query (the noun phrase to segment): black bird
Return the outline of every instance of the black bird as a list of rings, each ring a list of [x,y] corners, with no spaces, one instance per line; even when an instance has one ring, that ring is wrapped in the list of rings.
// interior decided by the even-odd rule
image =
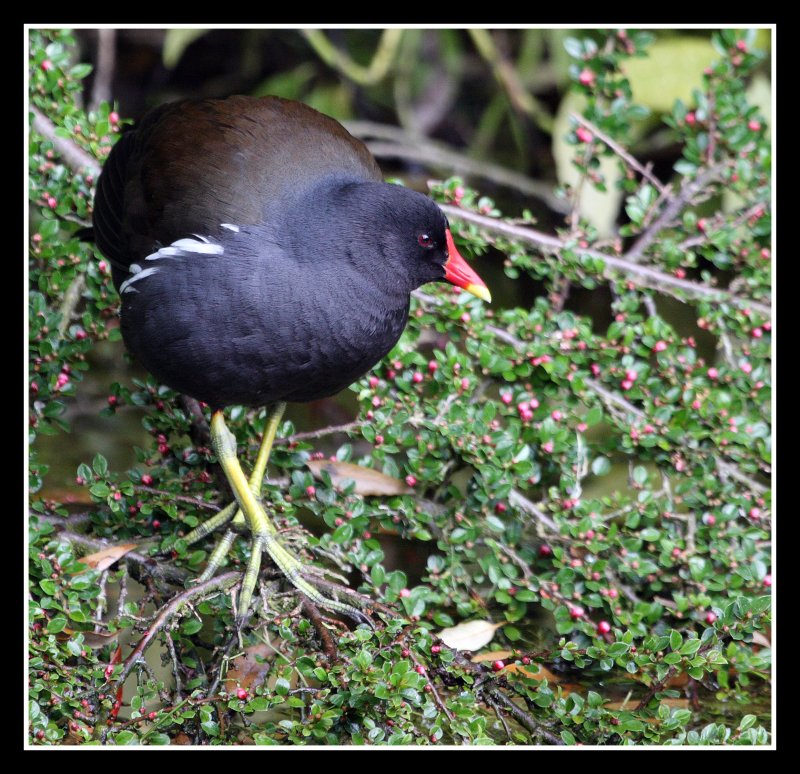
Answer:
[[[115,144],[98,181],[93,218],[94,240],[111,265],[113,279],[121,298],[121,330],[128,350],[157,378],[174,389],[210,404],[213,410],[211,427],[213,447],[237,500],[185,538],[190,543],[227,524],[227,528],[202,577],[212,576],[234,542],[233,524],[246,523],[252,535],[252,556],[243,580],[238,613],[246,615],[259,572],[262,550],[266,551],[295,587],[319,605],[363,620],[353,606],[324,596],[304,573],[302,563],[278,541],[277,532],[259,500],[262,481],[276,431],[288,401],[310,401],[335,394],[367,372],[395,345],[407,323],[411,291],[427,282],[446,280],[489,302],[490,294],[484,283],[457,252],[444,213],[423,194],[385,182],[371,153],[336,121],[300,103],[273,97],[234,96],[226,99],[184,100],[157,107]],[[231,404],[272,407],[252,477],[246,478],[236,456],[236,441],[226,426],[221,409]]]

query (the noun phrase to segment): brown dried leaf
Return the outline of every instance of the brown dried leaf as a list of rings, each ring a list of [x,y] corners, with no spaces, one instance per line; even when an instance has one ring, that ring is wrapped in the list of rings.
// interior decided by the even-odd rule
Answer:
[[[225,679],[234,685],[249,689],[255,683],[260,683],[271,666],[270,656],[274,654],[274,649],[262,642],[246,649],[242,654],[233,659]]]
[[[94,569],[101,572],[112,565],[131,551],[138,547],[136,543],[126,543],[110,547],[101,551],[86,556],[78,560],[87,565],[87,569]]]
[[[118,630],[115,632],[100,632],[84,631],[83,634],[84,642],[90,649],[97,649],[114,642],[117,640],[122,630]]]
[[[766,632],[761,632],[757,631],[753,632],[752,636],[752,640],[754,644],[764,647],[771,648],[771,630],[766,630]]]
[[[355,493],[360,495],[387,496],[412,493],[412,489],[403,481],[373,469],[345,462],[325,460],[308,460],[306,464],[314,476],[321,479],[323,470],[330,476],[332,482],[337,488],[344,485],[345,481],[350,480],[355,481]]]
[[[449,647],[459,650],[476,651],[488,644],[493,638],[495,630],[506,624],[502,623],[495,623],[485,620],[474,620],[461,623],[453,627],[445,628],[438,633],[439,638]],[[495,659],[503,657],[495,656]]]
[[[480,663],[490,661],[504,660],[514,656],[514,652],[507,650],[498,650],[473,656],[470,660],[473,663]]]
[[[538,664],[532,664],[528,666],[512,663],[506,666],[506,672],[520,674],[528,678],[538,680],[546,680],[550,683],[559,684],[560,678],[542,665]]]

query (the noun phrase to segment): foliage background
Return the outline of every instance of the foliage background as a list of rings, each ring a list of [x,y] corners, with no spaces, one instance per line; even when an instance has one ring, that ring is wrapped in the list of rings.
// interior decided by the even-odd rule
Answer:
[[[502,30],[271,30],[30,32],[30,254],[29,375],[31,507],[29,734],[33,744],[765,744],[770,742],[771,436],[771,250],[769,32]],[[400,612],[381,631],[343,631],[294,611],[295,601],[265,575],[264,606],[241,641],[231,634],[230,571],[179,604],[169,602],[203,565],[212,544],[187,547],[179,538],[220,503],[185,404],[123,356],[109,271],[74,234],[88,218],[96,169],[123,125],[168,98],[238,93],[287,95],[338,117],[367,141],[388,174],[430,192],[445,206],[458,240],[494,293],[491,307],[431,286],[416,295],[409,330],[384,364],[337,399],[290,410],[267,494],[293,538],[304,525],[315,560],[351,568],[350,583]],[[363,496],[366,474],[348,469],[351,483],[312,476],[309,460],[328,455],[389,474],[396,492],[388,497]],[[436,639],[442,628],[471,619],[500,624],[481,661]],[[76,558],[112,544],[146,541],[116,564],[88,571]],[[254,446],[264,413],[231,412],[241,446]],[[153,541],[173,558],[153,564],[144,557]]]

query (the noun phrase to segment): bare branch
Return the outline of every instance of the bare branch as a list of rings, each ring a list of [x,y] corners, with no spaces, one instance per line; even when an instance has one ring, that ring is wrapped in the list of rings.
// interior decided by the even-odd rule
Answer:
[[[89,173],[97,176],[100,171],[100,164],[90,155],[71,140],[57,136],[55,132],[56,126],[36,107],[31,104],[30,109],[34,116],[32,129],[46,139],[52,142],[55,150],[66,162],[69,167],[76,173]]]
[[[636,279],[640,285],[671,295],[684,293],[694,298],[745,305],[762,313],[766,316],[771,316],[770,306],[758,301],[733,295],[729,292],[709,287],[703,284],[678,278],[646,265],[638,264],[628,258],[613,255],[589,248],[582,248],[575,244],[569,244],[558,237],[535,230],[478,214],[452,205],[442,204],[441,208],[449,217],[476,225],[490,232],[507,238],[536,246],[546,252],[556,253],[566,249],[605,262],[604,276],[611,279],[615,270]],[[650,228],[662,229],[657,223],[665,220],[663,214]]]
[[[111,87],[114,75],[116,51],[116,30],[112,28],[99,28],[97,32],[97,62],[94,74],[94,80],[90,104],[90,109],[95,109],[103,102],[110,102],[112,97]]]
[[[667,191],[668,187],[666,186],[645,167],[640,164],[637,159],[630,154],[620,145],[591,122],[579,114],[571,112],[570,117],[577,122],[581,124],[591,131],[593,135],[603,142],[629,166],[653,184],[659,192],[663,193]]]

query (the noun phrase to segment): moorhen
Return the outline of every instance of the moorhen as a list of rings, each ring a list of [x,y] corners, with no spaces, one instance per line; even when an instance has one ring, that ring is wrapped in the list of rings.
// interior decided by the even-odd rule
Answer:
[[[364,616],[350,604],[323,596],[300,561],[281,542],[259,499],[272,444],[287,401],[312,401],[338,393],[373,367],[397,342],[407,322],[411,292],[426,282],[446,280],[489,302],[487,287],[457,252],[444,212],[423,194],[385,182],[369,150],[334,120],[303,104],[279,98],[235,96],[225,99],[184,100],[160,106],[147,114],[135,130],[123,134],[108,157],[98,181],[93,214],[94,240],[112,267],[113,280],[121,299],[121,331],[128,350],[156,377],[170,387],[212,406],[211,443],[237,500],[185,537],[188,544],[228,525],[201,578],[211,577],[233,544],[235,526],[247,525],[252,537],[252,553],[242,583],[238,612],[240,622],[248,611],[264,550],[298,590],[320,606],[364,621]],[[230,404],[271,408],[254,469],[248,481],[237,458],[235,438],[225,424],[222,409]]]

